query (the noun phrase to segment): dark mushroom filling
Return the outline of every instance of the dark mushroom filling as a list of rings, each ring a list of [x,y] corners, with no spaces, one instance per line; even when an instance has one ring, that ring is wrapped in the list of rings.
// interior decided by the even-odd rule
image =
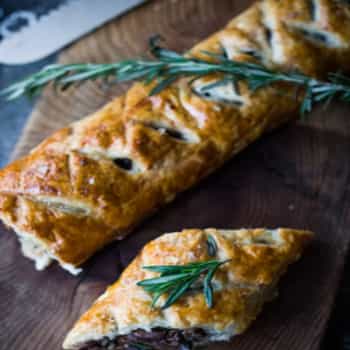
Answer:
[[[109,350],[184,350],[189,350],[193,348],[193,344],[206,342],[207,334],[203,329],[196,328],[185,330],[175,329],[155,328],[150,332],[140,329],[135,330],[129,334],[119,336],[114,339],[104,338],[100,341],[96,342],[91,342],[85,345],[81,350],[98,350],[102,349]]]

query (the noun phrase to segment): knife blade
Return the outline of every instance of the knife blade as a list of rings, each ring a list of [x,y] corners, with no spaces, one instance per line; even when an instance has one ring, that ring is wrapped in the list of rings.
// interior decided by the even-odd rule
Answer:
[[[0,42],[0,63],[11,65],[29,63],[45,57],[58,50],[113,18],[146,1],[147,0],[69,0],[47,14],[40,17],[18,31],[7,37]]]

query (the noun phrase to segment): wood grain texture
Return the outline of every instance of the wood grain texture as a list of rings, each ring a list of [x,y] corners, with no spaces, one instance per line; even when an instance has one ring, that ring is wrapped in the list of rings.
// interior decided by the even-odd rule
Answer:
[[[116,279],[122,270],[146,242],[162,233],[193,227],[208,227],[233,228],[262,226],[271,227],[286,226],[309,229],[317,232],[317,238],[302,260],[290,269],[280,286],[280,297],[269,305],[247,333],[234,339],[231,343],[210,346],[216,350],[318,349],[329,315],[349,243],[350,165],[348,158],[350,151],[350,123],[348,106],[332,104],[326,111],[320,108],[312,114],[310,121],[292,123],[255,143],[219,171],[215,173],[195,188],[179,196],[176,200],[147,221],[125,240],[114,244],[99,253],[86,264],[84,272],[77,277],[71,276],[56,265],[41,273],[34,271],[33,263],[22,257],[14,235],[3,228],[0,237],[0,350],[60,350],[64,336],[75,320],[108,285]],[[60,62],[77,62],[81,61],[106,62],[142,54],[146,49],[148,36],[161,32],[170,48],[184,50],[222,26],[231,18],[252,2],[247,0],[155,0],[110,23],[66,50],[60,57]],[[97,109],[113,96],[120,93],[124,87],[107,87],[97,83],[88,83],[60,95],[47,88],[30,118],[13,156],[21,156],[54,130]]]

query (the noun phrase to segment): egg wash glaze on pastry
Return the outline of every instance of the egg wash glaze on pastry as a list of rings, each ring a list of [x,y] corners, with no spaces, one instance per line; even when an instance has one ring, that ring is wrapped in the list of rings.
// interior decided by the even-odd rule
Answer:
[[[24,255],[34,260],[38,269],[43,269],[55,260],[72,273],[79,273],[81,264],[97,251],[112,241],[126,236],[143,219],[212,172],[263,134],[298,115],[300,101],[295,98],[296,89],[283,83],[265,87],[254,92],[249,90],[245,82],[229,83],[208,90],[203,88],[216,80],[216,76],[199,79],[191,88],[186,80],[179,81],[155,96],[149,96],[151,87],[136,83],[126,94],[115,99],[97,112],[58,131],[45,140],[25,157],[10,164],[0,172],[0,218],[19,235]],[[296,70],[313,77],[321,77],[332,71],[348,71],[350,67],[350,11],[348,2],[332,0],[266,0],[257,2],[222,29],[192,49],[189,54],[201,58],[204,50],[221,54],[223,49],[228,57],[237,60],[263,63],[267,67],[283,71]]]

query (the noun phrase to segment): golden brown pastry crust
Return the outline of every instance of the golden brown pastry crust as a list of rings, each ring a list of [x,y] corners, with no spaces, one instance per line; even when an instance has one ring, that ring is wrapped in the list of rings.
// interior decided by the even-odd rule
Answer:
[[[68,335],[64,343],[64,349],[79,349],[92,341],[98,341],[106,337],[113,339],[120,335],[129,333],[137,328],[149,331],[153,328],[160,327],[174,329],[183,329],[203,328],[210,336],[210,340],[227,340],[232,336],[243,332],[257,316],[264,302],[270,299],[272,295],[264,295],[265,291],[274,289],[280,277],[285,271],[288,265],[299,258],[305,246],[313,236],[309,231],[286,229],[271,230],[261,229],[219,230],[210,228],[203,230],[195,229],[166,234],[147,244],[141,252],[125,270],[117,282],[110,286],[107,290],[79,320]],[[208,253],[207,241],[210,234],[217,246],[216,260],[232,259],[220,267],[214,277],[214,306],[208,309],[202,292],[186,294],[168,309],[151,308],[151,297],[143,288],[136,285],[137,281],[158,276],[159,274],[145,270],[142,266],[161,265],[178,265],[214,259]]]
[[[197,82],[192,90],[185,81],[180,81],[156,96],[149,96],[149,88],[137,83],[123,96],[119,97],[94,114],[57,132],[42,143],[27,156],[12,163],[0,172],[0,216],[5,223],[16,230],[26,242],[33,239],[39,255],[48,255],[72,267],[78,266],[99,249],[113,240],[123,238],[137,223],[214,170],[265,132],[298,115],[299,102],[295,99],[295,89],[282,84],[252,92],[242,83],[213,92],[211,97],[200,96],[200,87],[213,77]],[[307,74],[322,75],[331,70],[350,70],[350,13],[345,1],[317,0],[266,0],[258,2],[223,29],[195,47],[190,54],[200,56],[203,50],[220,53],[223,47],[230,57],[239,60],[260,61],[268,66],[284,70],[297,69]],[[49,261],[44,259],[40,267],[44,267]],[[38,253],[24,253],[34,258]]]

